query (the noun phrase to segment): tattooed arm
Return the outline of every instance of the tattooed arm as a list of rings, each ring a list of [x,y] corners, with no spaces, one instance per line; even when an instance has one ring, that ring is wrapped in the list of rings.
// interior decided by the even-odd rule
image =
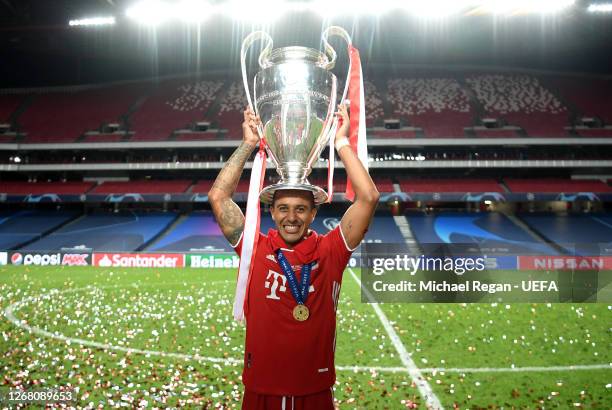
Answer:
[[[247,160],[259,141],[256,128],[259,121],[251,109],[244,110],[244,121],[242,125],[243,131],[243,140],[239,147],[237,148],[221,170],[208,194],[208,199],[210,203],[216,219],[226,239],[235,247],[243,231],[245,219],[240,207],[231,199],[234,193]]]

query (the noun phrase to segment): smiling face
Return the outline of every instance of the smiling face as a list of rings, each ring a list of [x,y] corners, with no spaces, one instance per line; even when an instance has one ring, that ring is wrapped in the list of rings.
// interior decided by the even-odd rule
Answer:
[[[270,211],[273,219],[281,236],[287,245],[291,247],[300,242],[306,235],[309,227],[316,215],[317,210],[315,207],[312,193],[308,191],[298,190],[280,190],[275,193]]]

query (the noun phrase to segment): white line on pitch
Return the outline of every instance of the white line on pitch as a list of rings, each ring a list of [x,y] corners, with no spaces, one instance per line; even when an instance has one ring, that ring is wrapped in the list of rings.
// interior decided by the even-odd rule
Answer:
[[[379,318],[399,355],[400,359],[405,367],[412,380],[416,385],[428,408],[439,409],[444,409],[439,399],[435,394],[426,379],[425,379],[405,348],[398,335],[386,316],[377,303],[374,303],[375,300],[367,289],[362,288],[360,280],[349,266],[348,270],[368,299],[372,302],[370,304]]]

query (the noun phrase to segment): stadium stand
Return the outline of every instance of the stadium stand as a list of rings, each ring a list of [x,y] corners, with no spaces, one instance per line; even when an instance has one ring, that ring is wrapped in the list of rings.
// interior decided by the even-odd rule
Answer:
[[[380,177],[374,176],[373,179],[379,192],[385,192],[383,193],[393,192],[395,191],[394,187],[393,182],[391,178],[385,177]]]
[[[0,123],[8,123],[11,116],[20,105],[24,98],[22,95],[2,95],[0,98]]]
[[[95,184],[94,182],[33,182],[11,181],[0,182],[0,193],[3,193],[15,195],[30,195],[28,194],[38,195],[52,193],[56,194],[75,195],[83,194],[89,191]]]
[[[607,124],[612,125],[612,81],[608,79],[599,79],[584,77],[575,77],[555,76],[551,75],[542,79],[542,82],[554,89],[564,100],[572,104],[575,108],[579,116],[587,116],[598,117]]]
[[[192,182],[183,180],[164,181],[154,180],[147,180],[143,181],[110,181],[104,182],[89,193],[94,194],[119,194],[132,193],[149,194],[184,193],[190,186]]]
[[[548,213],[534,213],[532,214],[519,214],[520,218],[543,237],[563,247],[571,254],[575,253],[579,255],[612,255],[612,213],[580,215],[582,214],[557,215]]]
[[[370,81],[364,81],[364,91],[366,106],[366,127],[370,128],[374,126],[376,122],[381,120],[384,118],[383,99],[375,84]]]
[[[47,236],[26,246],[22,249],[26,251],[56,251],[62,248],[72,248],[81,246],[101,252],[119,252],[139,250],[161,233],[177,218],[177,214],[171,213],[152,212],[148,213],[140,212],[127,212],[113,213],[99,212],[84,216],[63,227]]]
[[[414,138],[420,135],[433,138],[466,136],[465,130],[480,138],[509,138],[518,136],[559,137],[574,135],[586,137],[611,137],[612,129],[572,127],[569,119],[578,116],[593,116],[612,126],[612,80],[575,77],[568,78],[551,75],[533,75],[497,73],[486,74],[458,73],[456,78],[417,71],[412,78],[392,78],[386,81],[386,90],[382,94],[374,82],[365,81],[365,94],[367,103],[366,122],[373,138]],[[0,122],[6,122],[25,99],[30,104],[17,119],[17,125],[25,137],[22,142],[117,142],[127,140],[130,135],[125,131],[93,133],[106,123],[112,122],[122,124],[132,109],[128,122],[132,141],[163,140],[172,138],[181,141],[213,140],[218,138],[216,127],[227,131],[225,138],[241,139],[242,112],[246,104],[242,82],[234,81],[227,85],[222,81],[211,79],[190,82],[183,79],[167,81],[153,88],[146,83],[124,86],[112,86],[81,91],[22,95],[3,95],[0,99]],[[520,127],[525,133],[511,129],[474,127],[478,117],[497,117],[506,125]],[[382,120],[389,116],[400,119],[403,125],[401,129],[381,130]],[[213,131],[201,131],[193,127],[194,122],[207,120],[212,124]]]
[[[232,139],[242,139],[242,132],[243,112],[247,104],[242,83],[238,82],[232,82],[229,87],[226,94],[221,99],[219,111],[217,115],[217,120],[219,124],[219,129],[227,129],[227,138]]]
[[[464,128],[473,124],[474,114],[470,106],[468,95],[456,79],[448,78],[396,78],[388,81],[388,98],[393,110],[393,115],[406,121],[409,125],[422,128],[426,137],[464,137]]]
[[[567,193],[584,192],[612,192],[612,188],[602,181],[596,180],[580,180],[558,179],[521,179],[505,178],[504,183],[513,193],[548,193],[563,192]]]
[[[40,211],[25,210],[13,213],[5,212],[0,214],[0,249],[6,250],[15,249],[24,244],[40,237],[46,233],[68,222],[76,216],[74,213],[62,211]]]
[[[221,251],[232,252],[233,249],[223,235],[211,212],[205,211],[203,212],[193,212],[183,219],[158,241],[147,249],[149,251],[163,252],[216,251]]]
[[[197,193],[202,194],[207,194],[214,182],[213,178],[208,180],[201,180],[194,184],[191,189],[191,192],[195,194]]]
[[[131,106],[142,92],[142,88],[138,86],[121,87],[117,86],[104,88],[74,92],[39,94],[34,97],[34,102],[19,116],[20,131],[27,133],[23,141],[27,143],[35,143],[49,142],[58,143],[75,142],[84,132],[99,129],[104,123],[113,122],[121,122],[120,117],[126,114]]]
[[[493,179],[415,179],[399,178],[399,184],[402,191],[407,193],[416,192],[432,193],[437,192],[459,192],[463,193],[468,192],[504,192],[503,188],[499,185],[497,181]]]
[[[413,234],[420,244],[476,244],[483,250],[487,248],[494,248],[501,253],[514,254],[540,254],[555,255],[559,253],[548,245],[538,241],[514,223],[506,216],[498,212],[476,213],[464,213],[447,211],[429,215],[422,213],[410,212],[406,214]]]
[[[223,85],[222,81],[209,81],[187,82],[183,80],[165,83],[157,87],[146,99],[140,108],[130,117],[131,129],[135,133],[130,140],[134,141],[161,140],[168,139],[175,130],[190,128],[192,123],[205,120],[209,109]]]
[[[466,81],[474,92],[477,99],[483,106],[487,116],[504,118],[509,125],[520,126],[530,137],[559,137],[568,135],[564,127],[568,125],[569,114],[567,108],[550,91],[543,87],[537,78],[525,75],[509,75],[494,74],[490,75],[483,75],[467,76]]]

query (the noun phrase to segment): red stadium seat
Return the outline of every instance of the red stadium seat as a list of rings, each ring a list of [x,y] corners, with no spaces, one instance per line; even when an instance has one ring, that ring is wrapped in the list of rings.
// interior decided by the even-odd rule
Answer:
[[[475,115],[470,104],[468,94],[458,81],[452,78],[436,78],[426,74],[418,75],[413,78],[401,78],[389,80],[388,85],[389,102],[391,103],[394,117],[401,118],[413,126],[422,128],[425,136],[437,138],[444,137],[464,137],[464,127],[472,126]]]
[[[509,189],[514,193],[561,192],[612,192],[612,188],[601,181],[597,180],[580,180],[558,179],[519,179],[507,178],[503,181]]]
[[[6,181],[0,183],[0,192],[3,193],[18,195],[26,195],[31,194],[38,195],[50,193],[70,195],[75,194],[73,195],[83,194],[89,191],[95,184],[94,182],[22,182]]]
[[[399,183],[400,187],[403,192],[412,193],[422,192],[424,193],[459,192],[463,193],[468,192],[504,192],[503,187],[499,185],[497,181],[493,179],[410,179],[400,178]]]
[[[80,136],[87,131],[99,129],[102,124],[110,122],[116,122],[126,113],[142,91],[140,86],[124,86],[122,87],[111,87],[74,92],[40,94],[36,96],[33,102],[18,119],[21,126],[21,131],[27,133],[24,142],[28,143],[39,142],[47,142],[51,143],[62,142],[74,142]]]
[[[165,140],[176,130],[189,128],[192,123],[205,120],[208,112],[223,84],[221,81],[196,81],[182,79],[184,80],[176,80],[159,85],[136,112],[130,118],[131,130],[135,132],[132,141]]]
[[[191,181],[178,180],[172,181],[146,180],[144,181],[122,181],[116,182],[112,181],[104,182],[96,187],[91,193],[94,194],[112,194],[135,193],[147,194],[184,193],[189,187],[191,185]]]

